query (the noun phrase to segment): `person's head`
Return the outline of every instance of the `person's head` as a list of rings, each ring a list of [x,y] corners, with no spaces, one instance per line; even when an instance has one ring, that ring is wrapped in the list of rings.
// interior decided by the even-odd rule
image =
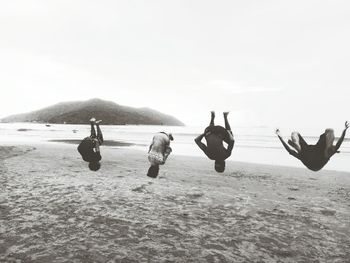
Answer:
[[[220,173],[224,172],[225,168],[225,161],[223,160],[216,160],[215,163],[215,170],[219,173]]]
[[[101,166],[100,162],[89,162],[89,169],[93,171],[95,171],[99,170]]]
[[[171,141],[175,140],[174,139],[171,133],[169,133],[168,136]]]
[[[159,170],[159,166],[157,165],[153,165],[148,169],[147,176],[148,176],[152,178],[156,178],[158,176]]]

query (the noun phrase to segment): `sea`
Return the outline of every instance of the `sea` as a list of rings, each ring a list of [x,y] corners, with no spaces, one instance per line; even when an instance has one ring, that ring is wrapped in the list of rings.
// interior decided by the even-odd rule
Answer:
[[[288,154],[275,134],[275,128],[266,126],[250,127],[245,127],[232,127],[235,140],[235,145],[229,160],[243,162],[283,166],[304,167],[301,162]],[[195,137],[202,133],[205,127],[193,126],[159,126],[137,125],[102,125],[101,128],[103,133],[104,139],[134,144],[130,147],[139,150],[141,154],[146,154],[153,135],[157,132],[162,131],[173,134],[174,140],[170,143],[173,150],[172,155],[196,156],[205,158],[204,154],[197,146],[194,141]],[[90,134],[90,125],[54,124],[24,123],[0,123],[0,145],[49,143],[54,144],[60,142],[52,142],[52,140],[78,140],[82,139]],[[334,155],[324,169],[350,172],[350,132],[349,132],[340,149],[341,153]],[[308,143],[312,144],[316,143],[320,135],[324,131],[311,128],[303,128],[300,132]],[[286,127],[281,127],[280,129],[286,141],[294,129]],[[341,135],[341,130],[335,131],[337,138]]]

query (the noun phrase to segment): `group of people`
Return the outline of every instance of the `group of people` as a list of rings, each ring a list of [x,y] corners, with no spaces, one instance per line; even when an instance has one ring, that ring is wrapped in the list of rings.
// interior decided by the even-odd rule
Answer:
[[[350,126],[348,122],[345,122],[345,129],[335,145],[334,146],[335,137],[333,129],[326,129],[315,145],[307,144],[303,137],[297,132],[293,132],[287,144],[283,139],[279,130],[276,130],[276,134],[289,154],[300,160],[307,168],[313,171],[318,171],[323,168],[335,153],[339,153],[339,149],[345,137],[347,130]],[[211,111],[211,118],[209,126],[205,128],[204,132],[195,138],[195,142],[208,158],[215,161],[214,167],[217,172],[222,173],[225,169],[225,160],[231,156],[235,141],[228,119],[228,112],[223,113],[225,123],[225,127],[219,126],[214,124],[215,116],[215,112]],[[90,121],[91,129],[91,133],[89,137],[84,138],[82,142],[78,145],[78,150],[84,161],[88,162],[90,170],[97,171],[101,166],[100,162],[101,158],[100,150],[100,146],[103,142],[103,136],[99,125],[101,121],[97,121],[93,117]],[[171,133],[160,132],[154,135],[153,139],[148,151],[148,159],[151,165],[147,173],[148,177],[157,178],[159,171],[159,166],[164,165],[168,157],[172,151],[170,144],[174,139]],[[202,142],[204,137],[206,141],[206,144]],[[228,145],[224,146],[224,141]],[[97,132],[94,130],[96,125]]]

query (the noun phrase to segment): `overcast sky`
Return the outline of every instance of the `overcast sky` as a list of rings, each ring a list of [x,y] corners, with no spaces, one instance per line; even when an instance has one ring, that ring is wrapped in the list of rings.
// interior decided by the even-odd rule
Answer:
[[[333,0],[283,1],[184,0],[168,1],[163,0],[93,1],[86,0],[28,1],[0,1],[0,117],[41,108],[61,101],[82,100],[96,97],[113,101],[121,104],[138,107],[147,106],[175,116],[189,125],[207,125],[210,110],[231,110],[230,118],[232,125],[257,125],[303,127],[342,127],[345,120],[350,118],[350,2]]]

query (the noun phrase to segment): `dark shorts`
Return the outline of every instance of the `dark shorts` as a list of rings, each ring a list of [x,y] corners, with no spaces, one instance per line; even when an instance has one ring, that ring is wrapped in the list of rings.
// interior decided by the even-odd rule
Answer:
[[[225,141],[229,141],[230,139],[230,132],[232,136],[232,132],[230,130],[226,130],[224,127],[220,126],[209,126],[205,129],[205,133],[209,132],[209,131],[214,134],[218,135],[220,137]]]

